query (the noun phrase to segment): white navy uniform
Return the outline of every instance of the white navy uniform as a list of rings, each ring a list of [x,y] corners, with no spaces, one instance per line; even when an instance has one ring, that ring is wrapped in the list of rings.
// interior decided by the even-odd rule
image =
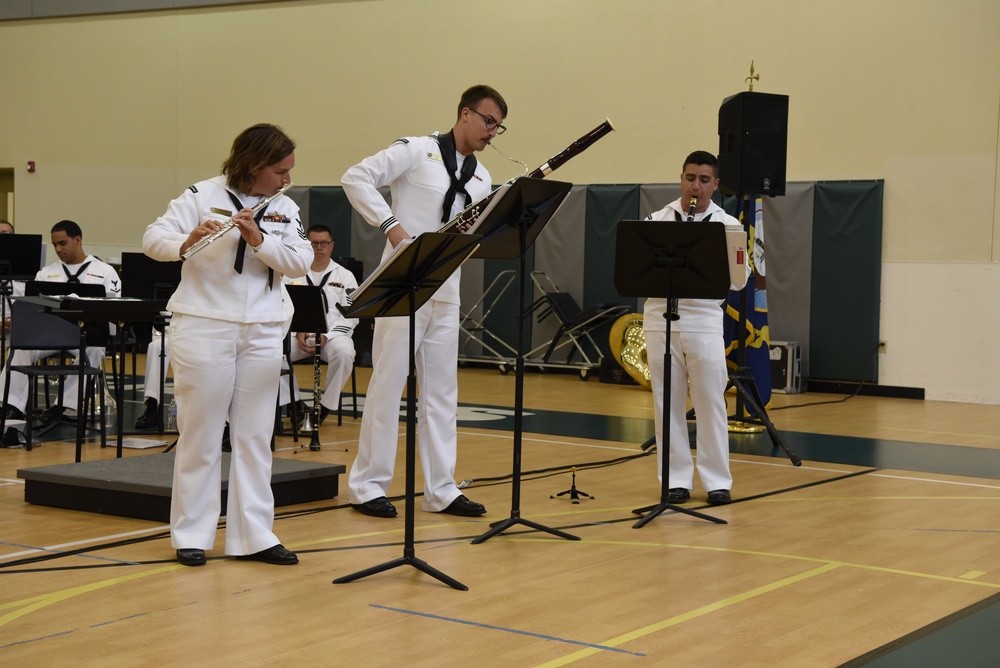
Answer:
[[[164,373],[170,364],[169,345],[164,349],[163,344],[163,333],[153,328],[151,339],[147,347],[144,386],[144,399],[155,399],[158,403],[162,401],[160,390],[160,357],[163,353],[163,367]]]
[[[104,285],[106,297],[119,297],[121,293],[121,282],[119,276],[113,267],[92,256],[88,255],[83,262],[71,265],[58,261],[40,269],[35,276],[36,281],[63,283],[69,282],[71,277],[76,278],[80,283]],[[27,401],[28,384],[27,376],[17,373],[10,381],[9,404],[24,412]],[[32,365],[40,359],[58,353],[58,351],[17,350],[11,358],[11,365]],[[63,407],[75,410],[77,406],[78,381],[76,376],[67,377],[63,390]],[[89,346],[85,349],[89,366],[100,367],[103,363],[105,348],[100,346]],[[23,295],[24,285],[15,283],[15,294]],[[0,398],[4,390],[0,384]]]
[[[306,274],[313,256],[299,220],[298,205],[284,195],[271,202],[259,222],[264,235],[259,248],[245,248],[242,274],[233,268],[241,235],[234,229],[183,262],[181,281],[166,307],[173,312],[168,339],[177,405],[179,438],[175,460],[171,514],[172,545],[177,549],[212,549],[220,510],[221,443],[225,424],[229,421],[232,450],[229,472],[225,554],[250,555],[281,543],[273,533],[274,502],[270,486],[271,459],[270,442],[281,360],[284,313],[281,285],[283,275],[297,277]],[[240,208],[231,199],[223,176],[196,183],[169,204],[167,211],[147,228],[143,238],[143,252],[157,261],[175,261],[190,232],[210,217],[224,223],[242,208],[252,208],[261,198],[236,193]]]
[[[352,336],[359,319],[346,317],[336,308],[336,304],[349,305],[348,293],[357,288],[357,280],[352,272],[331,260],[324,270],[317,272],[310,269],[305,278],[285,279],[286,284],[321,286],[325,295],[324,304],[326,311],[326,341],[321,350],[321,358],[329,365],[321,405],[332,411],[337,411],[341,391],[351,374],[355,357],[355,349]],[[290,358],[293,362],[314,356],[304,350],[293,332],[291,340]],[[288,384],[281,382],[279,388],[279,404],[284,405],[290,402]],[[297,384],[293,382],[294,400],[298,400],[299,394]]]
[[[434,512],[447,508],[461,493],[454,480],[457,452],[457,364],[459,321],[459,271],[455,272],[415,315],[415,364],[421,392],[418,404],[418,445],[424,481],[422,509]],[[442,203],[451,183],[437,140],[432,137],[406,137],[349,169],[340,180],[351,203],[368,223],[386,232],[399,223],[412,236],[437,231],[442,225]],[[360,504],[389,494],[400,429],[400,404],[409,368],[408,351],[408,317],[377,318],[373,339],[373,373],[367,391],[357,456],[351,468],[348,483],[351,503]],[[480,162],[465,187],[472,203],[488,195],[492,187],[490,174]],[[468,205],[463,197],[456,197],[449,219]],[[389,185],[392,203],[391,209],[377,189]],[[466,157],[457,154],[458,173]],[[383,259],[393,250],[387,241]]]
[[[690,376],[690,393],[696,416],[697,450],[697,470],[705,491],[730,490],[733,482],[729,467],[728,422],[725,389],[728,377],[725,355],[722,300],[678,299],[679,320],[671,321],[671,379],[669,488],[693,489],[694,465],[690,448],[686,416],[686,403]],[[652,389],[658,459],[658,476],[662,477],[663,369],[666,324],[664,316],[667,299],[657,298],[645,301],[643,324]],[[741,230],[740,222],[711,201],[706,211],[695,215],[695,221],[717,221]],[[668,221],[687,220],[686,212],[679,198],[651,215],[646,220]],[[733,277],[732,289],[740,289],[747,282],[745,277]]]

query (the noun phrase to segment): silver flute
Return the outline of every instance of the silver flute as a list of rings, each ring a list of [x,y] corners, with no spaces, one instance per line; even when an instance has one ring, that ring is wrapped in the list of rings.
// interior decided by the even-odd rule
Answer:
[[[204,237],[182,254],[182,259],[186,260],[200,251],[224,235],[236,226],[235,216],[224,223],[221,229],[211,234]],[[273,195],[258,202],[251,210],[254,215],[267,206],[275,199],[283,194],[294,185],[291,183],[287,183],[280,188],[278,192]]]

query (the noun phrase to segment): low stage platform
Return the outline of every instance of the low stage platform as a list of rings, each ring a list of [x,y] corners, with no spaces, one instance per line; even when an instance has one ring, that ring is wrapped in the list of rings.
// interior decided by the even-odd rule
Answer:
[[[17,471],[17,477],[25,481],[25,501],[33,504],[169,523],[169,514],[174,452],[122,458],[21,469]],[[284,506],[337,497],[339,490],[339,475],[347,471],[344,465],[275,458],[273,462],[271,483],[276,506]],[[229,463],[229,453],[222,453],[222,513],[226,513]]]

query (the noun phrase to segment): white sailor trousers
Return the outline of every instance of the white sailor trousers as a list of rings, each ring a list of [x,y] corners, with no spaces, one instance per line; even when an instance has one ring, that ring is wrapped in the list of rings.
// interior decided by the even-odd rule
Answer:
[[[433,512],[442,510],[461,494],[454,480],[457,455],[457,363],[459,316],[459,304],[431,301],[417,310],[415,321],[415,365],[419,388],[417,441],[424,482],[422,509]],[[373,372],[366,396],[357,456],[351,469],[348,482],[351,503],[363,503],[388,494],[401,433],[400,415],[405,413],[400,404],[408,376],[409,317],[391,317],[377,319],[373,339]]]
[[[726,366],[723,335],[700,332],[671,332],[671,361],[670,452],[668,483],[670,488],[692,489],[695,467],[690,447],[686,415],[689,376],[691,397],[696,417],[697,470],[705,491],[732,489],[732,479],[729,466],[728,423],[725,389],[728,375]],[[658,449],[658,476],[662,479],[662,441],[663,363],[665,331],[646,331],[646,349],[653,392],[655,427]]]
[[[180,435],[176,451],[171,509],[171,535],[174,548],[212,549],[221,508],[221,445],[225,423],[229,422],[232,448],[229,470],[225,554],[246,555],[270,548],[280,542],[273,533],[274,503],[270,486],[272,453],[270,447],[282,349],[282,326],[281,322],[244,324],[175,313],[168,342],[171,355]]]

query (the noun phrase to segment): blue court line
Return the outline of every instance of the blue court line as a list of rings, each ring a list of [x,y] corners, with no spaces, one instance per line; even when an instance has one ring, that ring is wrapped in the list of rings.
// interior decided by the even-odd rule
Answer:
[[[475,622],[414,611],[407,610],[374,604],[370,604],[370,607],[433,619],[467,625],[490,630],[495,630],[547,640],[585,647],[632,655],[642,657],[647,655],[643,653],[632,652],[618,648],[583,642],[525,631]]]

